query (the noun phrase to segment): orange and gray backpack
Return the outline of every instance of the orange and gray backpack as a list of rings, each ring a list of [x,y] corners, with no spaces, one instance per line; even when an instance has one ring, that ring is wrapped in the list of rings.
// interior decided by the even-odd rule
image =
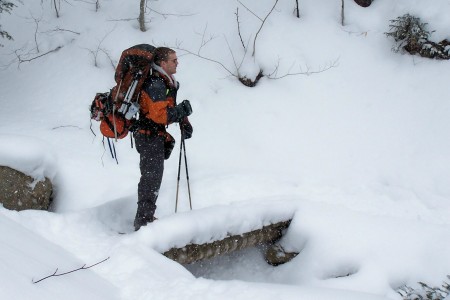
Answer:
[[[110,92],[101,93],[97,93],[90,107],[91,119],[100,122],[100,130],[103,136],[108,138],[121,139],[127,136],[135,121],[136,114],[139,110],[138,98],[143,84],[150,72],[155,47],[147,44],[139,44],[127,49],[122,52],[120,59],[115,72],[115,79],[116,85],[112,88]]]

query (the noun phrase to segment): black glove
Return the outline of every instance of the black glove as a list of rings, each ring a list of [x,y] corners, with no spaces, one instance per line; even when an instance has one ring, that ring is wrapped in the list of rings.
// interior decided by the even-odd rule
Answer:
[[[180,122],[186,117],[192,114],[192,108],[190,104],[189,100],[183,100],[180,104],[176,105],[175,108],[177,114],[177,118],[178,122]]]
[[[166,135],[164,145],[164,159],[167,160],[170,156],[175,145],[175,141],[173,137],[168,133],[166,133]]]
[[[187,118],[184,118],[182,122],[180,122],[180,128],[182,135],[184,139],[188,139],[192,137],[193,129],[192,125],[190,123]]]

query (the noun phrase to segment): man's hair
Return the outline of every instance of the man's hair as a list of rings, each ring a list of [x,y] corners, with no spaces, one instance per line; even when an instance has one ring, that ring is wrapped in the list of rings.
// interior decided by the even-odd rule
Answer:
[[[169,54],[176,53],[175,51],[167,47],[159,47],[155,49],[154,56],[154,63],[159,66],[161,61],[167,61],[168,59]]]

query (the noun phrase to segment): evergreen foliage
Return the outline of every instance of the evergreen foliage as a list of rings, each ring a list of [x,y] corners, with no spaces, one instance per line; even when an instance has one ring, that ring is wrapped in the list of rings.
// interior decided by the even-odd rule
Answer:
[[[408,48],[412,50],[415,49],[420,49],[423,44],[427,41],[431,33],[425,29],[428,23],[422,23],[418,17],[413,16],[409,14],[404,15],[392,21],[391,19],[390,32],[384,33],[389,37],[393,37],[397,44],[393,47],[393,51],[396,52],[400,51],[403,48]]]
[[[446,40],[436,43],[429,40],[430,35],[435,31],[426,31],[427,23],[421,22],[420,18],[408,14],[406,14],[394,20],[391,20],[390,31],[385,33],[388,37],[392,37],[396,43],[392,49],[395,53],[404,50],[413,55],[418,54],[425,57],[444,59],[450,59],[450,42]]]
[[[11,2],[4,0],[0,0],[0,13],[4,13],[2,12],[5,11],[9,13],[15,5]]]
[[[6,0],[0,0],[0,13],[6,12],[9,13],[15,5],[13,3]],[[2,29],[1,24],[0,27],[0,36],[9,40],[12,40],[12,36],[7,32],[3,30]],[[3,46],[1,43],[0,46]]]
[[[450,297],[450,284],[444,281],[442,287],[431,287],[423,282],[419,282],[420,288],[416,289],[406,286],[405,286],[398,290],[398,293],[402,296],[404,300],[440,300],[449,299],[446,297]],[[450,279],[450,275],[447,275],[447,278]]]

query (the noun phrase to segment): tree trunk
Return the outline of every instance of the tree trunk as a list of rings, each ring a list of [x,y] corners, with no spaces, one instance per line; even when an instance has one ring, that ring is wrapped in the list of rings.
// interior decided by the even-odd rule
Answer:
[[[140,29],[142,32],[146,32],[145,21],[145,14],[146,0],[140,0],[140,6],[139,23]]]
[[[53,0],[53,2],[56,13],[57,18],[59,18],[59,4],[61,3],[57,2],[59,3],[55,2],[58,0]]]
[[[217,256],[222,255],[254,246],[268,243],[269,244],[276,242],[282,237],[284,231],[289,227],[291,220],[268,225],[256,230],[238,235],[229,236],[223,239],[209,243],[199,244],[191,244],[178,248],[173,248],[163,253],[167,257],[181,264],[188,264],[205,259],[213,258]],[[289,255],[293,256],[285,259],[285,262],[294,257],[297,253]],[[278,261],[273,265],[277,265],[284,262]],[[269,263],[273,262],[271,259]]]

